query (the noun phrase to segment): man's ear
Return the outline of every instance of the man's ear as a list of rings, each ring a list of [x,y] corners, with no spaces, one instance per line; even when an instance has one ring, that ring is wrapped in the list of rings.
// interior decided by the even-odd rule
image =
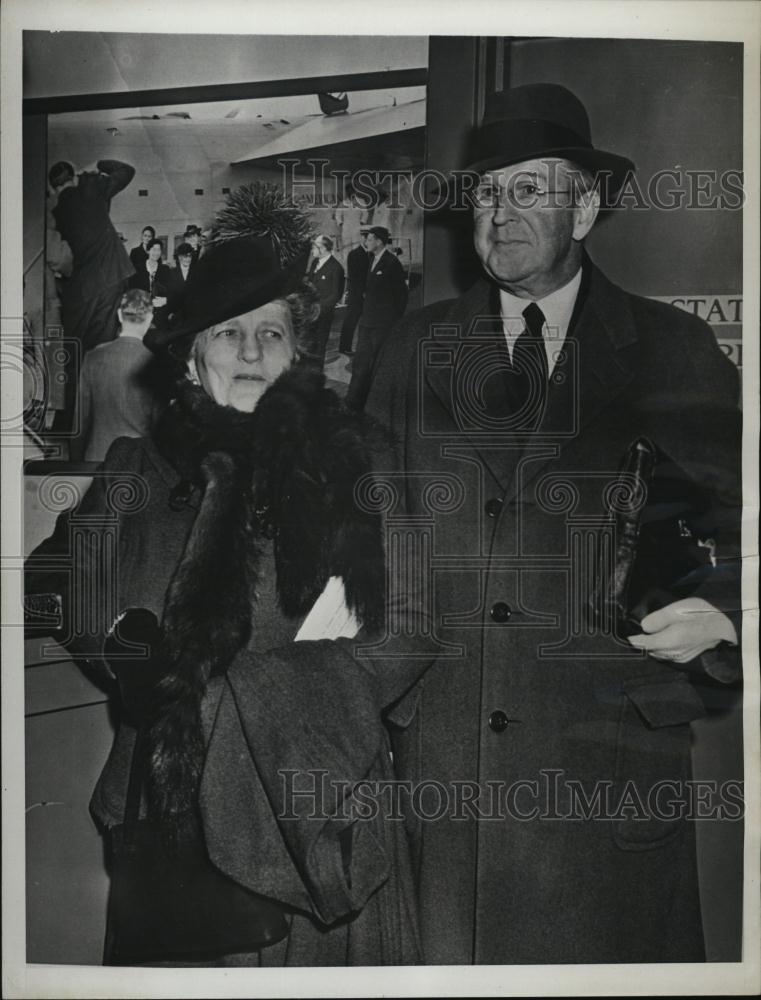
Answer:
[[[583,241],[592,229],[600,209],[600,195],[596,186],[592,192],[581,190],[576,194],[577,202],[573,209],[574,213],[573,239],[578,242]]]
[[[117,312],[118,321],[120,325],[123,324],[123,316],[122,309],[118,307]]]
[[[186,361],[187,369],[187,373],[186,377],[195,385],[199,385],[200,383],[195,359],[191,358]]]

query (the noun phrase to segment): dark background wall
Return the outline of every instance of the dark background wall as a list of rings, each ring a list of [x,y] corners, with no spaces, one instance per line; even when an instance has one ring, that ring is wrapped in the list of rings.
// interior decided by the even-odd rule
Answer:
[[[641,188],[645,188],[655,172],[680,168],[684,171],[711,170],[720,174],[742,168],[742,48],[740,44],[603,39],[538,39],[512,42],[509,47],[509,70],[511,86],[548,81],[563,84],[579,96],[589,112],[594,145],[628,156],[635,164]],[[613,280],[639,294],[661,296],[686,293],[730,294],[740,292],[742,239],[740,211],[682,208],[671,211],[630,209],[604,221],[589,238],[589,249]],[[660,187],[689,188],[687,179],[680,185],[665,180]]]

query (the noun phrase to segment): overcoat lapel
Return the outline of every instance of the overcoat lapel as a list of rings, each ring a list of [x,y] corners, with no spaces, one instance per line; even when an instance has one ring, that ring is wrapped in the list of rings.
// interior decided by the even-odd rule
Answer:
[[[565,369],[563,382],[551,380],[546,409],[541,425],[536,432],[524,435],[496,433],[492,436],[466,428],[459,417],[453,394],[456,377],[453,367],[426,367],[425,380],[450,415],[457,431],[467,436],[508,501],[525,490],[529,484],[594,422],[598,415],[624,391],[632,379],[637,335],[630,312],[623,311],[620,296],[615,296],[615,287],[587,260],[586,293],[575,314],[566,343],[566,356],[572,359]],[[497,336],[502,332],[498,301],[487,282],[481,280],[453,305],[442,325],[453,328],[464,343],[470,337],[486,334]],[[499,448],[500,438],[502,443],[523,444],[523,451],[536,448],[537,460],[518,465],[520,450]],[[514,474],[518,467],[522,470],[519,477]]]

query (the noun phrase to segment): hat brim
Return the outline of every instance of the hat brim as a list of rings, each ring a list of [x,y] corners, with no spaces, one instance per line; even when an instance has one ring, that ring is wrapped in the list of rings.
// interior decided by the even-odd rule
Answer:
[[[620,189],[628,175],[634,172],[635,168],[634,162],[625,157],[594,148],[566,146],[551,148],[543,148],[535,150],[521,151],[520,155],[513,157],[498,154],[469,164],[464,168],[465,172],[483,173],[488,170],[500,167],[511,166],[521,162],[547,158],[568,160],[590,171],[596,175],[604,174],[606,178],[606,189],[609,194],[614,194]]]
[[[600,185],[601,208],[609,207],[628,176],[636,170],[635,163],[626,157],[593,148],[570,146],[557,147],[523,151],[518,155],[499,154],[470,163],[464,168],[452,172],[429,191],[430,200],[438,199],[429,209],[433,211],[451,210],[454,204],[461,208],[471,206],[458,191],[462,184],[463,175],[482,174],[489,170],[512,166],[519,163],[540,159],[565,159],[591,172],[596,177],[600,176],[604,179]]]
[[[274,276],[257,283],[247,283],[243,286],[227,289],[217,302],[205,308],[196,309],[191,315],[181,312],[178,322],[164,329],[151,328],[143,339],[145,346],[156,353],[181,340],[197,334],[218,324],[251,311],[297,290],[302,285],[309,255],[307,251]],[[192,269],[189,281],[193,281]]]

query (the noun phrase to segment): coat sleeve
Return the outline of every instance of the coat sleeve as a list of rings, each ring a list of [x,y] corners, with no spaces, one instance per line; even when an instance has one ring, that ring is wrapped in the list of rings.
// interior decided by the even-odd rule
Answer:
[[[100,173],[106,175],[106,181],[103,192],[108,201],[130,184],[135,174],[135,167],[117,160],[104,159],[98,161],[97,168]]]
[[[689,489],[697,488],[702,496],[699,528],[701,538],[713,542],[713,562],[693,593],[730,617],[739,637],[742,617],[741,596],[742,555],[741,548],[742,494],[741,468],[742,416],[739,404],[739,379],[737,369],[723,354],[709,325],[694,317],[662,311],[654,314],[660,336],[674,342],[667,352],[651,355],[660,358],[658,376],[648,383],[639,404],[651,437],[678,468]],[[724,643],[684,665],[688,672],[725,683],[735,682],[741,674],[740,647]],[[652,317],[647,325],[656,327]]]

